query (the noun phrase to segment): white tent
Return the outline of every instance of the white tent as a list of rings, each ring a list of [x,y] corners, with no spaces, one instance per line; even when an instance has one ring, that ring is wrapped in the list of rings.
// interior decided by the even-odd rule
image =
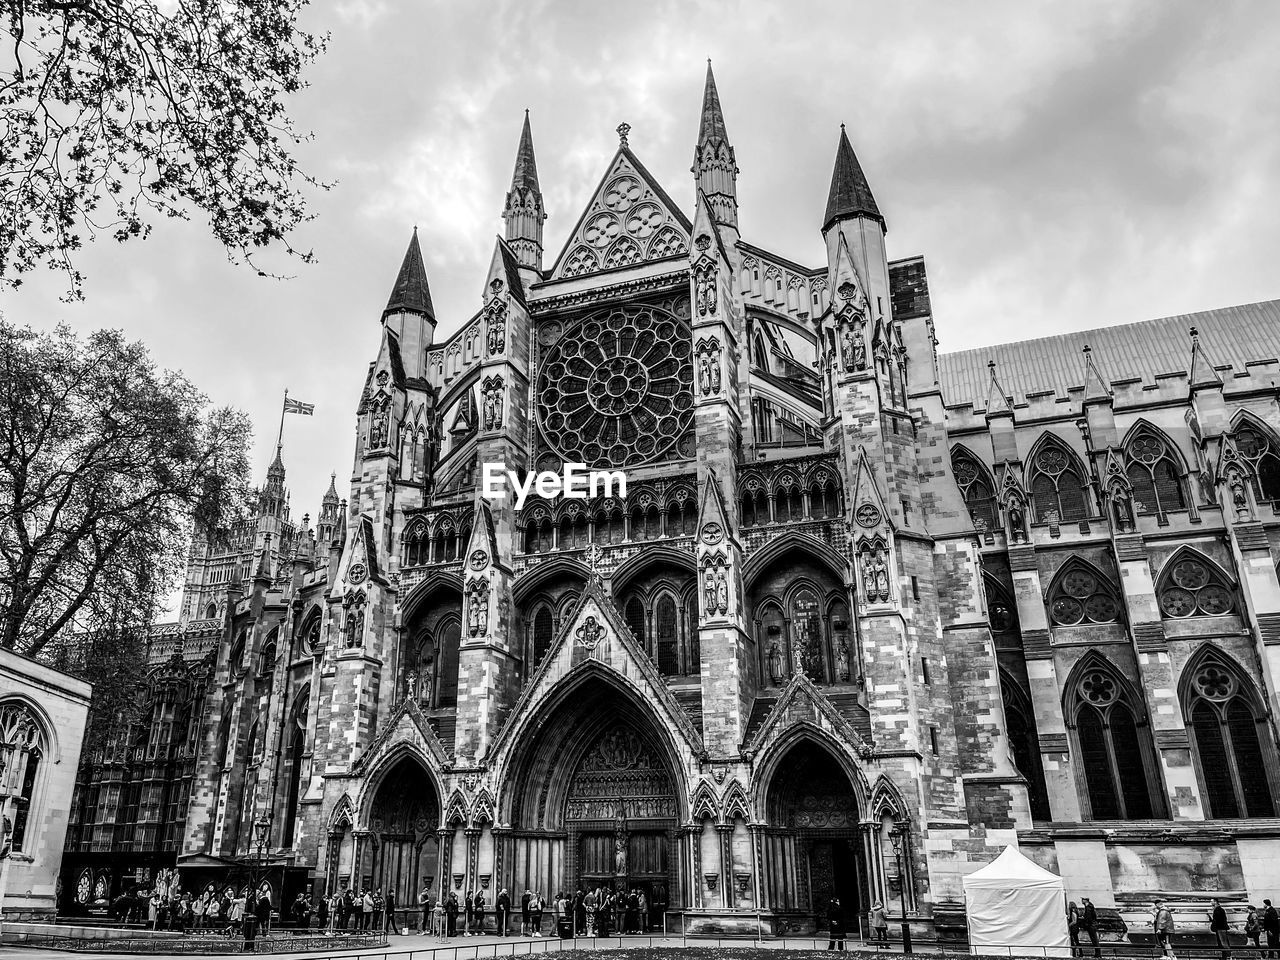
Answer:
[[[1062,879],[1037,865],[1012,846],[1008,846],[994,861],[963,878],[970,943],[974,954],[1070,956],[1064,885]]]

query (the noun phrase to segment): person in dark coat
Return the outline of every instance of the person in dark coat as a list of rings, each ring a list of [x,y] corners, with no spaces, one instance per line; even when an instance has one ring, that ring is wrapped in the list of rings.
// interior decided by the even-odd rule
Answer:
[[[530,902],[532,898],[532,892],[528,889],[521,895],[521,921],[522,925],[521,932],[522,935],[528,935],[530,931],[531,914],[530,909]]]
[[[575,935],[580,936],[585,936],[587,929],[587,912],[585,902],[585,895],[583,889],[579,889],[574,893],[573,904],[573,918]]]
[[[615,907],[615,900],[612,892],[606,891],[602,894],[597,910],[596,932],[598,937],[609,937],[612,920],[612,914]]]
[[[832,896],[828,905],[827,916],[829,931],[829,941],[827,950],[845,951],[845,938],[843,910],[839,898]]]
[[[1214,933],[1218,944],[1222,949],[1221,957],[1225,958],[1230,956],[1229,925],[1225,910],[1218,899],[1214,898],[1211,902],[1212,906],[1209,912],[1210,922],[1210,931]]]
[[[1081,897],[1083,906],[1080,921],[1080,930],[1090,941],[1093,947],[1093,957],[1101,957],[1098,934],[1098,919],[1096,907],[1092,903],[1090,897]]]
[[[499,935],[505,937],[508,932],[508,920],[511,903],[509,895],[505,887],[501,889],[495,903],[495,909],[496,921]]]
[[[457,930],[457,919],[459,911],[459,905],[456,893],[450,892],[446,904],[446,916],[447,920],[446,935],[448,937],[456,936]]]
[[[1267,949],[1264,956],[1271,958],[1280,957],[1280,931],[1280,916],[1270,899],[1264,899],[1264,908],[1262,914],[1262,929],[1266,936]]]
[[[477,890],[474,897],[473,910],[475,935],[479,936],[484,934],[484,926],[486,910],[486,901],[482,890]]]
[[[272,904],[269,896],[264,890],[257,899],[254,910],[258,923],[258,929],[263,936],[267,935],[272,909]]]
[[[627,933],[634,933],[638,932],[639,924],[639,901],[637,891],[632,887],[627,898],[624,925],[624,931]]]
[[[396,935],[402,935],[395,916],[397,905],[394,890],[388,889],[385,899],[384,907],[385,911],[385,928]]]

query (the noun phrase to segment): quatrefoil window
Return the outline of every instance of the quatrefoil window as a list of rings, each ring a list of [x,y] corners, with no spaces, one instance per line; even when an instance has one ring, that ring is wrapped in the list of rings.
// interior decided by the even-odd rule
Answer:
[[[642,190],[639,181],[630,176],[623,176],[615,180],[608,186],[604,198],[604,205],[609,209],[620,213],[626,211],[640,198]]]
[[[643,239],[652,235],[662,223],[665,218],[661,210],[655,205],[651,203],[646,203],[635,207],[626,219],[626,227],[628,232],[634,236]]]
[[[621,228],[617,218],[609,214],[599,214],[588,223],[583,235],[587,243],[598,248],[606,247],[619,235]]]

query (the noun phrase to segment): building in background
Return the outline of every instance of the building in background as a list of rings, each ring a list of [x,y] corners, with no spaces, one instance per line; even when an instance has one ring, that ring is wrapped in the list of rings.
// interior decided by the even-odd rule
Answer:
[[[0,824],[0,917],[7,919],[37,919],[53,915],[56,909],[61,862],[92,688],[90,684],[6,649],[0,649]]]
[[[203,538],[192,550],[180,623],[159,631],[139,717],[81,771],[64,884],[86,901],[170,869],[190,888],[241,882],[261,855],[282,895],[378,886],[415,905],[417,891],[644,889],[654,917],[701,930],[810,930],[836,895],[850,916],[880,899],[924,933],[963,934],[961,878],[1014,843],[1104,910],[1139,919],[1158,893],[1173,898],[1186,923],[1200,923],[1211,893],[1235,903],[1280,889],[1275,711],[1280,668],[1280,302],[1265,303],[940,356],[923,258],[888,259],[884,216],[843,130],[821,227],[826,261],[804,266],[770,247],[766,224],[739,223],[735,156],[710,70],[684,207],[655,180],[632,148],[626,124],[598,184],[553,259],[543,255],[544,204],[527,115],[491,265],[477,281],[477,312],[441,341],[416,233],[369,341],[374,358],[355,410],[356,452],[345,499],[331,483],[315,522],[291,520],[279,451],[251,523]],[[516,501],[483,494],[484,464],[558,473],[567,461],[626,470],[626,497]]]

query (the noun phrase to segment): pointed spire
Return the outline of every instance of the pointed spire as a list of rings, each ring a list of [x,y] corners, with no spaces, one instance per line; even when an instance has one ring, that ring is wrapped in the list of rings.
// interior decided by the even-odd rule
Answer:
[[[727,132],[710,59],[708,59],[701,114],[698,142],[698,148],[712,141],[728,142]]]
[[[717,225],[735,231],[729,245],[732,249],[738,227],[736,189],[736,156],[727,136],[727,131],[710,60],[708,60],[698,137],[692,171],[695,175],[697,192],[705,195]]]
[[[270,554],[272,537],[268,531],[264,537],[262,549],[254,576],[255,581],[265,581],[269,582],[271,579],[271,573],[270,569],[271,565]]]
[[[267,471],[267,476],[269,480],[278,480],[283,483],[286,471],[282,461],[282,446],[278,444],[275,456]]]
[[[519,189],[535,191],[540,191],[530,121],[529,111],[526,107],[521,136],[517,151],[517,155],[512,180],[512,189]]]
[[[1192,343],[1192,356],[1190,368],[1190,386],[1192,390],[1203,387],[1221,386],[1224,382],[1213,364],[1206,354],[1200,340],[1197,328],[1192,325],[1190,332]]]
[[[1086,344],[1083,348],[1085,363],[1084,392],[1084,402],[1109,400],[1111,396],[1109,384],[1098,370],[1093,360],[1091,348]]]
[[[989,389],[986,413],[988,417],[998,414],[1012,413],[1008,398],[997,377],[995,361],[991,359],[988,363],[991,379]]]
[[[416,225],[406,252],[383,316],[401,312],[416,313],[435,321],[435,316],[424,263],[418,240]]]
[[[506,226],[506,239],[521,265],[540,272],[543,248],[542,242],[543,224],[547,217],[538,178],[529,113],[526,109],[510,188],[506,196],[503,216]]]
[[[339,497],[336,490],[336,472],[331,472],[331,481],[329,486],[322,499],[322,503],[328,504],[331,503],[336,505],[339,501]]]
[[[824,233],[837,220],[850,217],[864,216],[877,221],[885,228],[885,221],[878,208],[867,181],[842,124],[840,137],[830,187],[823,227]]]

